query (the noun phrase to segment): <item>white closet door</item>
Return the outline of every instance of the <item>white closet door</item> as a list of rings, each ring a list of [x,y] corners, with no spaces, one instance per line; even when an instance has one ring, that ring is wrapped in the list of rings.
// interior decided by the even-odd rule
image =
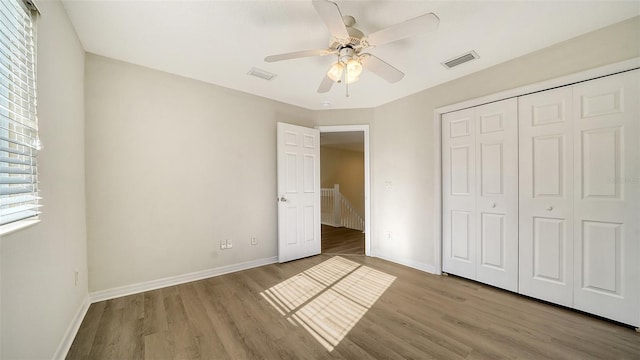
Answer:
[[[517,99],[513,98],[480,106],[475,108],[476,142],[476,244],[476,279],[487,284],[517,292],[518,284],[518,121]]]
[[[576,308],[628,324],[640,325],[640,158],[638,149],[640,141],[639,123],[640,71],[633,71],[583,83],[574,87],[574,189],[574,248],[575,294],[574,303]]]
[[[474,109],[468,109],[442,115],[442,150],[443,172],[443,271],[469,278],[475,279],[476,256],[475,213],[476,200],[475,139]]]
[[[569,307],[573,306],[573,180],[572,87],[568,86],[529,95],[519,98],[519,170],[520,204],[519,213],[519,292],[523,294]]]

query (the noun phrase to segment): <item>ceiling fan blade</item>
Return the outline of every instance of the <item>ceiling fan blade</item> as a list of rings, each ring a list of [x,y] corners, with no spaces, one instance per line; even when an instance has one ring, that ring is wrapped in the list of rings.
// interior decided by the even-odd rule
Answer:
[[[317,90],[318,93],[325,93],[329,91],[331,89],[334,82],[333,80],[326,75],[325,75]]]
[[[347,40],[351,37],[348,33],[341,14],[337,4],[326,0],[313,0],[312,2],[314,7],[332,35],[337,39]]]
[[[370,54],[362,54],[364,55],[361,60],[361,63],[364,68],[372,72],[385,80],[390,83],[394,83],[399,81],[403,78],[405,74],[391,65],[387,63],[375,56]]]
[[[372,46],[376,46],[399,40],[416,35],[436,30],[439,25],[439,19],[434,13],[429,13],[424,15],[414,18],[370,34],[366,39],[367,43]]]
[[[264,61],[269,62],[275,62],[284,60],[300,58],[316,56],[324,56],[335,52],[325,49],[323,50],[307,50],[280,54],[268,56],[264,58]]]

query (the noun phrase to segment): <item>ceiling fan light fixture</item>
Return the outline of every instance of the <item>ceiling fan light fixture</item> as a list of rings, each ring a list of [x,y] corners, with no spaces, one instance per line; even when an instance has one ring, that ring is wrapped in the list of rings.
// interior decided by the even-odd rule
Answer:
[[[345,80],[347,84],[351,84],[357,82],[361,73],[363,69],[362,64],[356,58],[350,58],[346,63],[346,69]]]
[[[440,21],[434,13],[428,13],[385,28],[366,35],[360,30],[355,28],[356,20],[351,16],[343,16],[337,4],[329,0],[312,0],[313,6],[331,34],[328,48],[322,49],[298,51],[264,57],[266,62],[274,62],[284,60],[316,56],[337,55],[337,62],[333,63],[322,80],[317,90],[318,93],[325,93],[329,91],[335,82],[345,82],[346,97],[349,97],[349,84],[358,81],[363,67],[390,83],[398,82],[404,77],[404,73],[374,55],[364,53],[363,50],[403,39],[437,29]]]
[[[336,62],[329,70],[327,73],[328,77],[335,82],[339,82],[341,80],[344,69],[345,66],[341,63],[340,62]]]
[[[346,65],[348,77],[351,79],[358,78],[362,72],[363,67],[359,61],[355,59],[349,59]]]

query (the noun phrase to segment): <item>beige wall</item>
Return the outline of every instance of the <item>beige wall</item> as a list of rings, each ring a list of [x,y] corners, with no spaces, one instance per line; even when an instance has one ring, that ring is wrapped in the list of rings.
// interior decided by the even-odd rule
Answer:
[[[88,254],[91,290],[96,291],[254,260],[270,258],[277,255],[276,152],[276,121],[313,126],[310,111],[232,90],[89,54],[86,58],[86,163]],[[233,249],[220,250],[221,239],[233,239]],[[258,246],[250,245],[251,236],[258,237]]]
[[[372,204],[373,253],[400,260],[425,268],[432,267],[438,254],[434,254],[434,155],[433,110],[439,107],[525,85],[640,56],[640,16],[593,32],[471,75],[407,97],[375,109],[375,119],[372,125]],[[393,240],[388,240],[387,231],[393,231]],[[393,187],[387,188],[384,181],[392,181]]]
[[[352,205],[355,211],[364,219],[365,214],[364,207],[364,152],[353,151],[322,146],[320,155],[321,163],[321,188],[333,188],[334,184],[339,184],[341,193]]]
[[[75,314],[80,308],[87,295],[87,273],[85,213],[84,162],[84,52],[60,2],[37,2],[42,14],[38,24],[38,108],[40,124],[40,135],[44,148],[39,155],[39,176],[43,208],[42,220],[38,225],[1,237],[1,251],[2,359],[46,359],[52,357]],[[74,285],[74,269],[80,270],[79,286]]]
[[[313,112],[223,88],[92,55],[86,57],[86,140],[90,284],[91,290],[101,290],[221,266],[270,257],[276,254],[275,162],[275,121],[283,121],[305,125],[371,124],[373,247],[376,254],[427,266],[434,264],[433,243],[433,153],[432,114],[435,107],[636,56],[637,23],[634,19],[374,109]],[[236,243],[233,250],[219,251],[219,240],[230,237]],[[258,236],[259,246],[247,245],[251,236]]]

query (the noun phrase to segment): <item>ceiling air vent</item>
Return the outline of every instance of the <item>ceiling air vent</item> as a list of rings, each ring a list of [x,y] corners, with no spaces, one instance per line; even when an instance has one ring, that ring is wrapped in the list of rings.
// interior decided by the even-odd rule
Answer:
[[[442,65],[449,69],[462,64],[470,61],[479,58],[479,57],[475,51],[471,51],[456,57],[447,61],[442,63]]]
[[[250,75],[266,80],[271,80],[277,76],[277,75],[258,68],[251,68],[249,72],[246,74]]]

